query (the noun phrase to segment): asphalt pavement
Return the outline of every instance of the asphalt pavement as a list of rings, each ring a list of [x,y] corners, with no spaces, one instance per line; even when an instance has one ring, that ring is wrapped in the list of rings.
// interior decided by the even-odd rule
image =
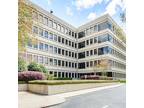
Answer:
[[[122,85],[122,86],[106,89],[99,91],[97,91],[85,94],[72,97],[67,98],[65,102],[61,104],[50,107],[47,108],[126,108],[126,85]]]

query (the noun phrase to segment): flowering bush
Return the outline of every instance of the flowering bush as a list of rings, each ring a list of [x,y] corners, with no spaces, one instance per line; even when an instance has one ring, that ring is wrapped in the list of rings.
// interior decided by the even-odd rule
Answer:
[[[27,71],[25,72],[19,72],[18,75],[18,79],[19,81],[23,81],[27,82],[33,80],[45,80],[46,79],[44,73],[40,72],[32,71]]]

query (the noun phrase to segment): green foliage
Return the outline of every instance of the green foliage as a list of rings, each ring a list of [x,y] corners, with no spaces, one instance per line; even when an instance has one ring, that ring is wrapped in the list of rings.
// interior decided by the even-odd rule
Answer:
[[[47,80],[54,80],[54,76],[49,74],[48,76],[47,74]]]
[[[19,57],[18,60],[18,72],[26,71],[27,69],[26,63],[23,59]]]
[[[93,83],[119,83],[119,81],[117,80],[36,80],[32,81],[29,81],[30,84],[34,84],[47,85],[57,85],[70,84],[80,84]]]
[[[42,65],[39,65],[39,66],[41,69],[43,73],[47,73],[48,72],[47,68]]]
[[[34,62],[31,62],[28,66],[28,71],[36,71],[46,73],[48,72],[47,68],[40,64],[40,65]]]
[[[33,62],[29,64],[28,67],[28,71],[37,71],[42,72],[42,70],[38,64],[34,62]]]
[[[72,80],[72,78],[54,78],[54,80]]]

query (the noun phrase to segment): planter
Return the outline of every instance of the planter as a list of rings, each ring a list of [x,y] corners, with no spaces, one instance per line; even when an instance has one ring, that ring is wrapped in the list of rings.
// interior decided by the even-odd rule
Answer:
[[[50,95],[62,93],[74,91],[79,90],[92,88],[104,86],[113,85],[118,83],[88,83],[86,84],[70,84],[56,85],[50,85],[36,84],[28,84],[28,89],[29,91],[34,93],[46,95]]]
[[[28,89],[28,84],[18,84],[18,91],[27,91]]]

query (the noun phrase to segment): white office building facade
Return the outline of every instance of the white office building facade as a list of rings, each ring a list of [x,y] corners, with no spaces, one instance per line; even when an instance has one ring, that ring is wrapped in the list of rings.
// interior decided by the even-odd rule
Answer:
[[[47,68],[49,73],[55,77],[78,78],[84,75],[97,75],[102,76],[102,73],[105,72],[108,77],[118,78],[125,78],[126,72],[126,55],[125,57],[126,50],[126,46],[125,42],[116,35],[115,30],[116,27],[120,28],[108,14],[102,16],[86,24],[76,28],[55,16],[51,13],[46,11],[38,6],[30,2],[30,3],[37,9],[33,11],[32,21],[33,19],[32,33],[28,35],[30,38],[26,49],[26,53],[22,54],[28,63],[35,61],[34,62],[44,65]],[[103,60],[107,61],[108,67],[104,70],[97,66]],[[33,38],[37,41],[32,42],[31,38]]]

